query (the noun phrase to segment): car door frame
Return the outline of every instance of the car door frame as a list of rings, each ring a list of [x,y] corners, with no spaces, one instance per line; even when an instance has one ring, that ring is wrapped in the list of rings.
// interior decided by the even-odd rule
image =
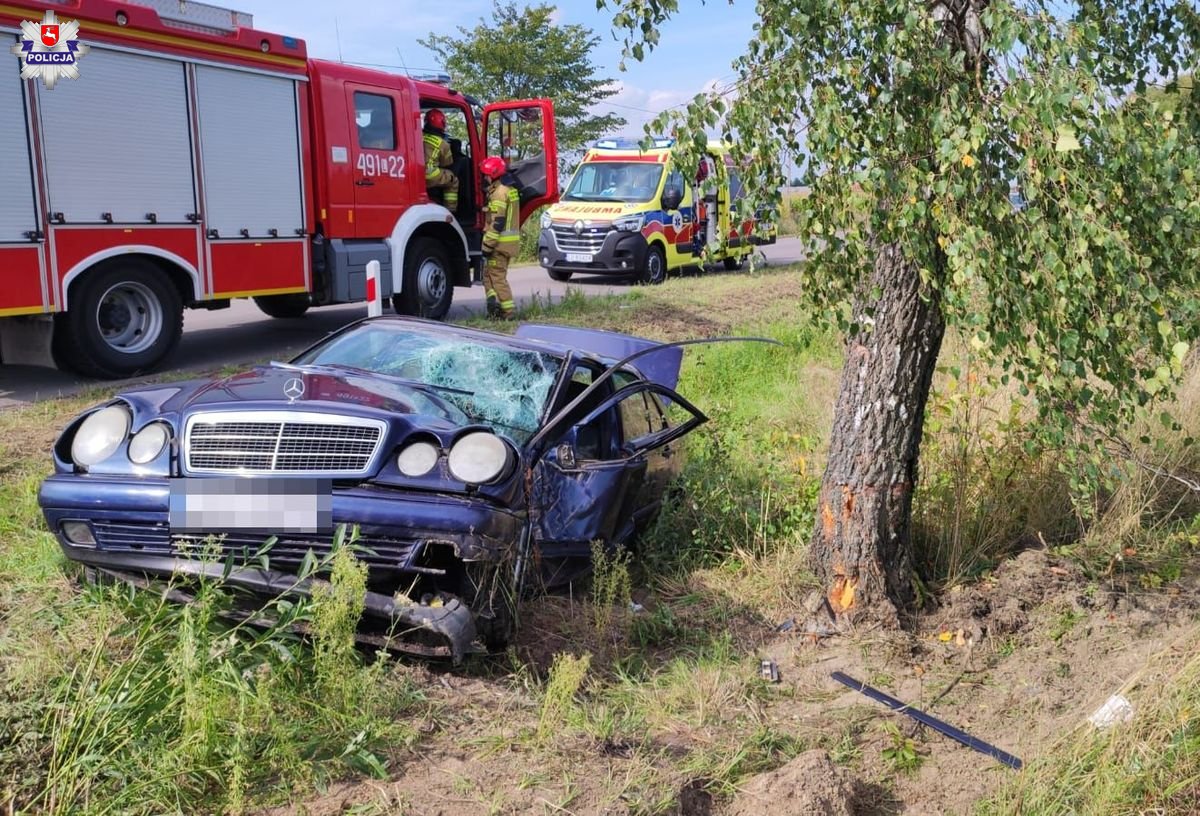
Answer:
[[[706,415],[676,392],[660,384],[641,379],[632,384],[613,391],[583,417],[567,426],[554,444],[549,444],[539,457],[542,478],[572,480],[571,490],[593,499],[585,482],[609,481],[610,486],[620,481],[618,475],[629,474],[636,484],[622,483],[621,495],[612,497],[622,505],[615,509],[599,503],[585,516],[573,517],[572,528],[560,530],[557,536],[543,526],[547,508],[540,506],[531,507],[532,516],[538,519],[538,546],[554,556],[584,556],[583,545],[601,536],[623,541],[631,535],[638,521],[654,508],[645,509],[631,505],[631,491],[639,491],[645,478],[649,454],[685,435],[708,420]],[[631,440],[622,440],[622,446],[610,458],[591,460],[564,460],[564,447],[572,443],[560,441],[574,436],[577,429],[599,419],[607,412],[612,411],[620,428],[619,403],[636,394],[654,393],[678,405],[691,416],[688,420]],[[541,497],[563,498],[562,489],[543,484],[531,493],[531,501],[538,502]],[[610,512],[618,515],[611,526],[605,519]]]
[[[542,126],[542,142],[546,187],[543,193],[534,193],[525,189],[519,189],[520,199],[520,219],[523,224],[536,209],[558,201],[559,194],[557,140],[553,101],[547,98],[512,100],[489,104],[483,107],[481,137],[483,155],[491,155],[492,144],[489,134],[492,117],[501,115],[505,112],[535,108],[540,111]]]

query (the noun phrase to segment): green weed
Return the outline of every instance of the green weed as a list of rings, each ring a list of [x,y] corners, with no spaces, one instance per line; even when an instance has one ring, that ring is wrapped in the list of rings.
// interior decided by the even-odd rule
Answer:
[[[894,772],[904,774],[913,774],[919,770],[925,758],[919,751],[916,741],[904,735],[897,725],[891,722],[884,722],[883,728],[890,741],[890,745],[881,751],[882,758]]]
[[[575,706],[575,696],[581,688],[591,664],[591,654],[578,656],[562,653],[555,656],[544,691],[537,731],[539,740],[544,741],[565,723],[568,715]]]
[[[628,623],[631,598],[631,585],[629,571],[630,553],[623,548],[610,551],[601,541],[593,541],[591,547],[592,558],[591,601],[591,611],[595,633],[605,641],[614,641],[623,635]]]

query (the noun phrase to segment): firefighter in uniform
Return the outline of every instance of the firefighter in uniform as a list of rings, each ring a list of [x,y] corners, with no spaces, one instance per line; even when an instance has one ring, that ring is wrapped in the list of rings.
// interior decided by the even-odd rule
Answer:
[[[511,177],[506,175],[507,168],[503,159],[493,156],[484,159],[480,166],[487,187],[486,230],[483,237],[482,250],[485,259],[484,282],[489,316],[509,320],[515,317],[515,302],[507,278],[507,272],[510,261],[520,250],[520,207],[519,194]]]
[[[459,180],[450,169],[453,163],[453,158],[449,143],[445,136],[446,117],[442,111],[435,108],[428,111],[425,116],[423,134],[426,185],[428,189],[445,188],[443,202],[447,209],[455,212],[458,202]]]

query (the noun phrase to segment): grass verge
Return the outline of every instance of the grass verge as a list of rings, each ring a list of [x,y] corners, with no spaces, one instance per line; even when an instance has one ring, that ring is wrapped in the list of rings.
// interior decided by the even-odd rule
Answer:
[[[667,339],[740,334],[768,337],[780,345],[731,344],[691,349],[678,388],[711,418],[686,441],[688,460],[678,494],[628,562],[616,554],[594,593],[544,599],[530,606],[519,645],[507,658],[451,676],[361,653],[348,646],[362,571],[348,554],[329,566],[336,577],[328,594],[274,612],[314,633],[300,640],[285,627],[231,627],[218,616],[231,599],[219,586],[204,587],[188,608],[164,602],[160,595],[118,588],[82,589],[41,522],[35,496],[57,430],[101,393],[0,413],[0,688],[0,810],[92,813],[233,812],[307,800],[350,779],[389,776],[388,790],[356,788],[356,812],[598,812],[671,813],[685,795],[733,796],[745,779],[818,745],[855,770],[869,769],[872,756],[911,765],[909,738],[862,726],[872,713],[824,715],[830,692],[796,683],[765,684],[757,674],[765,649],[781,650],[774,626],[796,613],[809,586],[804,557],[842,351],[838,339],[815,328],[801,309],[798,275],[788,270],[680,278],[619,296],[587,297],[573,287],[561,302],[532,304],[522,318],[587,326]],[[1093,569],[1146,590],[1170,589],[1183,576],[1197,546],[1187,498],[1169,478],[1142,473],[1098,504],[1100,515],[1082,539],[1053,458],[1027,455],[1009,395],[986,389],[952,349],[958,372],[943,370],[931,405],[917,512],[923,568],[934,587],[971,581],[1029,542],[1063,545]],[[992,802],[998,814],[1015,802],[1048,803],[1070,795],[1079,812],[1116,812],[1138,797],[1165,807],[1196,776],[1188,758],[1133,765],[1145,745],[1162,755],[1194,747],[1192,733],[1175,727],[1184,711],[1194,711],[1195,667],[1177,662],[1161,672],[1136,729],[1110,733],[1106,743],[1069,743]],[[911,668],[906,651],[895,661],[864,667],[863,675],[884,686]],[[1158,445],[1155,462],[1192,467],[1191,449]],[[1109,772],[1138,792],[1119,800],[1098,783]],[[1146,428],[1153,441],[1168,444],[1169,432]]]

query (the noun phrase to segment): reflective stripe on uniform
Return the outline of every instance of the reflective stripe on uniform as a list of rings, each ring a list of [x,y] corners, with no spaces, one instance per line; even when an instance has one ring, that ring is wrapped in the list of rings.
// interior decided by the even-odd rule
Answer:
[[[520,242],[519,209],[519,194],[517,190],[509,188],[507,192],[507,210],[504,230],[499,239],[500,243]]]
[[[440,162],[440,156],[441,138],[435,135],[427,133],[423,135],[423,140],[425,147],[429,149],[426,156],[426,180],[428,181],[438,175],[441,169]]]

